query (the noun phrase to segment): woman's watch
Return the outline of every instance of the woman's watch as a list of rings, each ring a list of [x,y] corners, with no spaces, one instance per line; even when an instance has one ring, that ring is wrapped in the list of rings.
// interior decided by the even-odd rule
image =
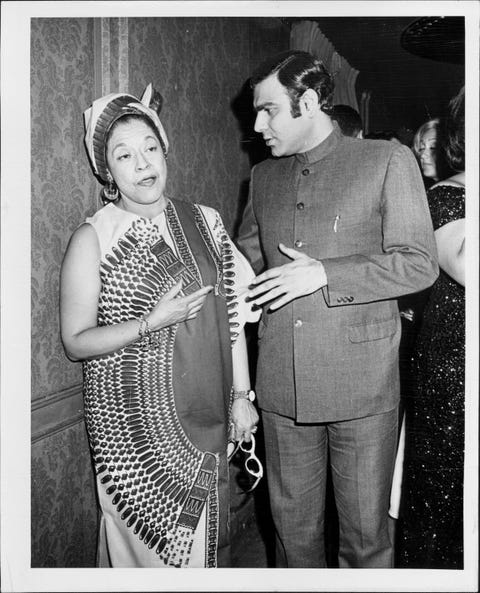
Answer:
[[[252,402],[255,400],[255,392],[252,390],[247,390],[239,391],[232,389],[233,395],[233,400],[244,399],[246,399]]]

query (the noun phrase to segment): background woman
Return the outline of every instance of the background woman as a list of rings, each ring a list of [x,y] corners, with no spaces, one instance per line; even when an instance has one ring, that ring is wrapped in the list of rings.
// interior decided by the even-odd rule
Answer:
[[[243,324],[255,318],[241,293],[254,275],[248,264],[230,241],[218,213],[213,209],[168,198],[164,194],[167,172],[168,140],[157,113],[162,99],[149,86],[140,101],[129,94],[111,94],[98,100],[85,112],[86,146],[95,172],[106,183],[104,194],[111,201],[75,231],[66,252],[61,272],[61,326],[63,343],[70,359],[84,361],[85,417],[97,479],[97,492],[102,513],[99,542],[99,565],[116,567],[211,566],[229,565],[228,516],[229,497],[227,456],[228,418],[231,413],[233,438],[249,441],[259,418],[249,398],[250,387]]]
[[[406,433],[404,478],[401,508],[401,520],[398,545],[398,562],[400,566],[412,568],[444,568],[459,569],[463,567],[463,485],[464,429],[465,311],[464,307],[465,256],[464,89],[450,103],[450,111],[446,121],[445,152],[449,165],[456,171],[454,175],[435,185],[427,192],[435,231],[440,269],[440,276],[433,286],[425,310],[413,357],[413,396],[406,399]]]
[[[439,164],[439,153],[438,149],[439,141],[439,130],[440,122],[439,117],[428,121],[421,125],[414,136],[413,143],[413,150],[418,160],[424,177],[428,185],[438,181],[440,177]]]

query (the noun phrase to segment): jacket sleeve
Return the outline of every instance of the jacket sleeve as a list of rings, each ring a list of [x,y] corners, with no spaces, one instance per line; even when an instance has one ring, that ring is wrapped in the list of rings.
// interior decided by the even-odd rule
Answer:
[[[255,214],[253,203],[253,186],[254,170],[253,168],[250,182],[249,195],[237,236],[235,242],[240,250],[245,256],[251,265],[257,275],[263,270],[265,263],[260,243],[259,226]]]
[[[387,166],[381,194],[381,210],[383,243],[381,253],[361,254],[322,259],[326,272],[328,285],[322,289],[327,306],[334,306],[365,303],[396,298],[402,295],[417,292],[430,286],[438,276],[437,255],[432,223],[424,188],[419,169],[412,153],[407,147],[402,145],[393,151]]]

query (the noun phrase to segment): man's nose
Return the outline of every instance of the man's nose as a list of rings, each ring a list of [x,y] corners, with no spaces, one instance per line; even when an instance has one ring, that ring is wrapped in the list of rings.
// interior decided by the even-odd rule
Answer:
[[[265,130],[267,126],[266,123],[265,113],[259,112],[256,117],[255,122],[254,128],[255,132],[260,133]]]

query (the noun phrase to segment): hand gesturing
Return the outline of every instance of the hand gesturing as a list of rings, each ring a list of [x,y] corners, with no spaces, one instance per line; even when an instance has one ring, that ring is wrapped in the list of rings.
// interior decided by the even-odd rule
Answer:
[[[312,258],[304,253],[288,247],[280,243],[278,249],[293,261],[288,263],[268,270],[255,278],[252,283],[255,287],[250,291],[248,297],[258,306],[273,300],[267,309],[275,310],[295,299],[315,292],[327,284],[326,276],[323,264],[318,260]]]
[[[163,295],[147,317],[147,320],[152,330],[157,330],[184,321],[194,319],[203,306],[206,298],[208,294],[214,287],[208,286],[202,288],[187,296],[177,296],[181,290],[182,286],[181,280]]]

